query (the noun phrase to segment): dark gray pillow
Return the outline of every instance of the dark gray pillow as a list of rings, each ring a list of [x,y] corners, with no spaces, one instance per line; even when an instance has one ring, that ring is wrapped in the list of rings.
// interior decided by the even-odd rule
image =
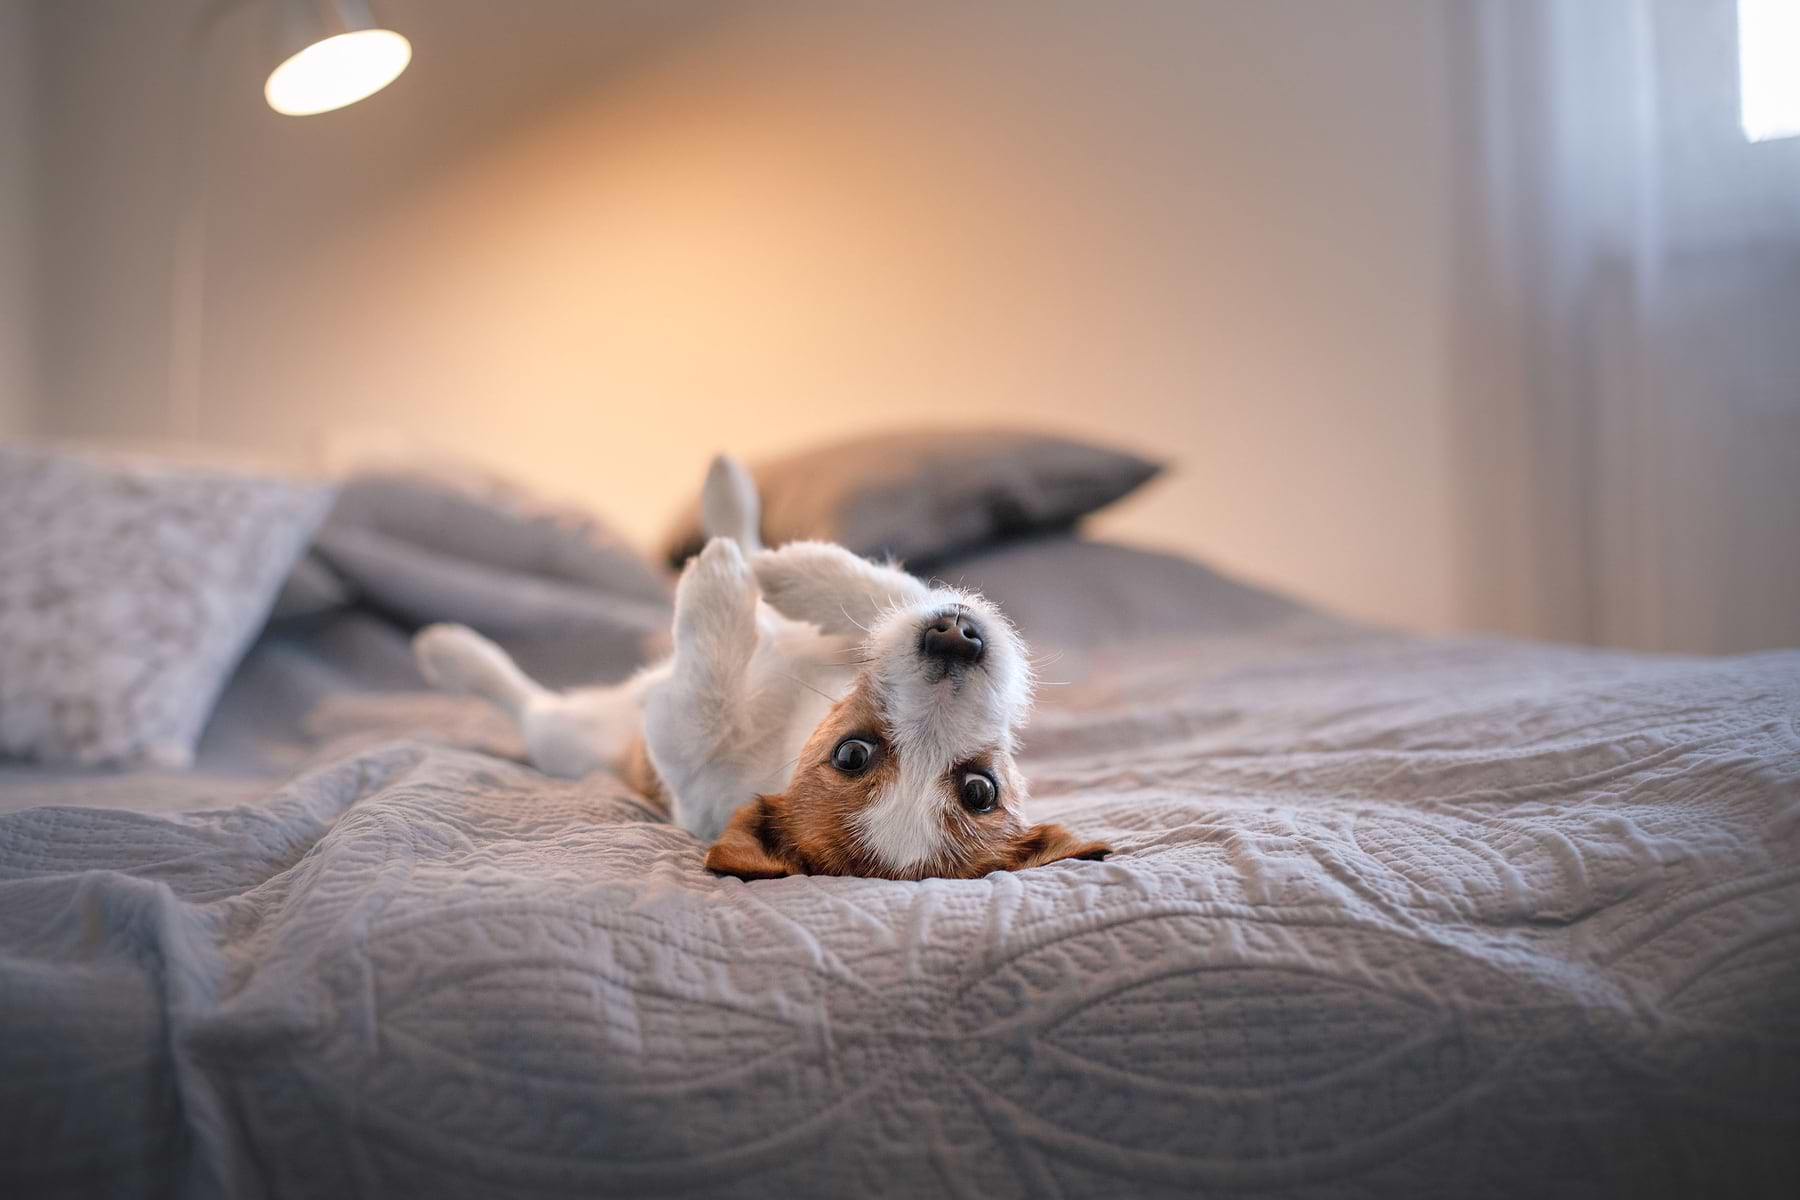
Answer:
[[[348,584],[314,551],[309,551],[294,567],[278,593],[269,616],[271,622],[314,618],[346,608],[354,599]]]
[[[956,429],[877,434],[833,444],[752,467],[763,503],[761,532],[768,546],[806,538],[833,541],[867,557],[895,556],[917,571],[952,554],[1037,531],[1064,527],[1133,491],[1161,471],[1160,464],[1123,451],[1048,435],[1011,430]],[[670,563],[680,565],[703,544],[697,501],[691,502],[664,542]]]
[[[1203,563],[1180,556],[1064,534],[1046,534],[980,550],[938,564],[934,570],[940,577],[978,591],[1001,608],[1039,652],[1049,647],[1091,649],[1135,641],[1242,633],[1290,620],[1309,611],[1290,598],[1219,573]]]

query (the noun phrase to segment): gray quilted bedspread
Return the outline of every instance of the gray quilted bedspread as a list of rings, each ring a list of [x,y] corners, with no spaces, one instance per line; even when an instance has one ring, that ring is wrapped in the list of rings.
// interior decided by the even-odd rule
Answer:
[[[485,713],[444,697],[359,697],[320,715],[333,748],[262,803],[177,816],[66,806],[0,816],[0,1194],[230,1196],[1079,1195],[1800,1195],[1800,654],[1690,659],[1359,634],[1302,621],[1252,636],[1168,643],[1084,666],[1082,683],[1052,693],[1030,739],[1036,813],[1112,841],[1115,857],[969,881],[724,880],[701,871],[702,846],[639,805],[611,778],[555,783],[509,759],[510,739]]]

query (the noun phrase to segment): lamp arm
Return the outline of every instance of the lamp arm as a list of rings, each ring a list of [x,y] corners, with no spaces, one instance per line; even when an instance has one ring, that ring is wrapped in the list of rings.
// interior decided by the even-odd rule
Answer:
[[[184,56],[195,68],[183,72],[177,129],[178,200],[175,212],[169,282],[166,413],[169,436],[181,439],[199,439],[202,396],[209,167],[208,85],[210,78],[210,42],[218,26],[236,9],[246,6],[248,0],[213,0],[194,17],[189,28]]]

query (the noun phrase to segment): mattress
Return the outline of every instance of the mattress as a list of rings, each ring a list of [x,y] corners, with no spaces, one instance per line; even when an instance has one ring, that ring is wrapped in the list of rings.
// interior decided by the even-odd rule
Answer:
[[[166,813],[126,804],[28,807],[0,817],[0,1194],[42,1196],[1242,1195],[1387,1196],[1797,1195],[1800,1184],[1800,765],[1800,653],[1683,659],[1483,640],[1430,640],[1353,627],[1271,599],[1218,626],[1149,627],[1052,664],[1024,757],[1034,816],[1111,843],[1112,857],[967,880],[719,879],[701,869],[704,848],[606,775],[555,782],[522,765],[516,736],[478,704],[371,682],[310,698],[306,744],[271,777],[237,774],[213,805]]]

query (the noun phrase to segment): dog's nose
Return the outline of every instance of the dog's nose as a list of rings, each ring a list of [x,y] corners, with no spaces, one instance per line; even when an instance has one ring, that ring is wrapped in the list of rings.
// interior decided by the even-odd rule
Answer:
[[[980,627],[968,617],[959,615],[946,615],[938,618],[926,627],[920,648],[925,656],[952,662],[973,663],[981,657],[985,645]]]

